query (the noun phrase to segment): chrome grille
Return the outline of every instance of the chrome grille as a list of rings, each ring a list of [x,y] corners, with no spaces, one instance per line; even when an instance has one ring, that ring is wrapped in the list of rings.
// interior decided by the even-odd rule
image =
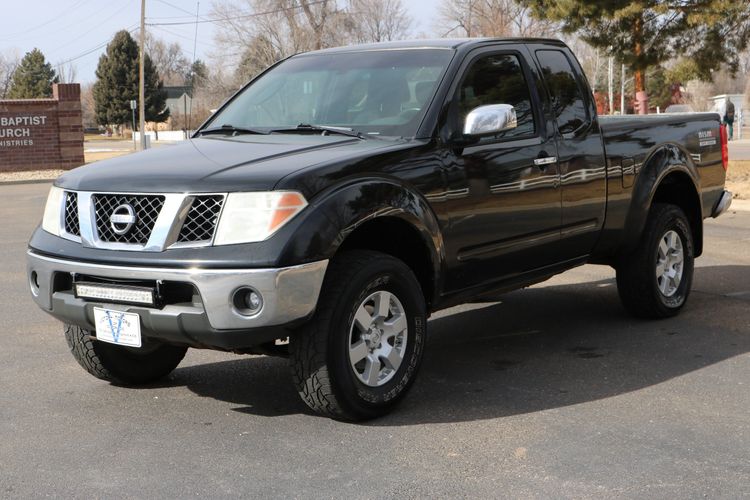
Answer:
[[[207,242],[212,240],[218,222],[218,218],[223,204],[224,199],[223,195],[208,195],[206,196],[196,196],[186,217],[177,240],[178,243],[191,242]]]
[[[104,242],[112,242],[145,245],[148,241],[158,216],[164,204],[165,197],[158,195],[96,194],[92,196],[95,213],[96,226],[99,239]],[[130,229],[124,234],[119,235],[115,233],[110,224],[110,218],[116,208],[124,204],[129,204],[134,209],[136,220]]]
[[[80,228],[78,214],[78,195],[74,192],[66,192],[65,204],[64,223],[64,229],[66,233],[76,236],[80,236]]]

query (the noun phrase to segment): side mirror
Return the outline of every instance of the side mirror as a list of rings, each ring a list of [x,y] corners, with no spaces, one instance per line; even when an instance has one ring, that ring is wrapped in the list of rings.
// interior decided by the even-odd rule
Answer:
[[[515,110],[513,106],[506,104],[492,104],[478,107],[469,112],[466,117],[463,130],[464,136],[475,137],[495,134],[514,129],[517,127],[517,118]]]

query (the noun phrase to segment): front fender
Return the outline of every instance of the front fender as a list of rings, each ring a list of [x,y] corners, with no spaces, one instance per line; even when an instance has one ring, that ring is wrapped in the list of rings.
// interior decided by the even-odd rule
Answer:
[[[669,174],[678,173],[687,180],[697,200],[698,199],[699,187],[699,177],[696,166],[690,157],[679,147],[673,144],[667,144],[655,150],[644,162],[633,187],[630,206],[625,225],[622,252],[628,254],[636,248],[643,232],[654,197],[662,182]],[[698,218],[702,221],[702,215]]]
[[[316,196],[306,211],[308,215],[296,225],[296,229],[283,250],[279,259],[280,264],[306,262],[332,258],[346,239],[355,229],[363,224],[380,217],[389,217],[401,219],[417,230],[430,253],[436,279],[438,278],[445,255],[442,236],[436,216],[423,196],[396,179],[371,177],[357,180],[335,186]]]

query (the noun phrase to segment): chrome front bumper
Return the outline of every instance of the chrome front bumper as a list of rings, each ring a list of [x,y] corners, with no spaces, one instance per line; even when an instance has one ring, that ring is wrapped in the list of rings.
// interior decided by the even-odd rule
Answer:
[[[74,297],[72,290],[54,290],[55,276],[60,273],[90,276],[110,279],[167,281],[193,284],[200,297],[200,303],[167,305],[159,309],[140,306],[118,305],[112,308],[139,312],[146,328],[155,325],[152,329],[163,328],[178,330],[188,328],[190,321],[205,317],[210,328],[216,330],[245,330],[268,327],[281,326],[310,315],[314,312],[328,264],[327,260],[278,269],[213,269],[191,268],[186,269],[113,266],[80,262],[44,256],[29,250],[27,254],[27,274],[33,298],[40,307],[59,319],[83,326],[93,323],[93,307],[97,303]],[[232,297],[237,288],[250,286],[261,294],[264,301],[260,311],[252,315],[243,315],[234,308]]]

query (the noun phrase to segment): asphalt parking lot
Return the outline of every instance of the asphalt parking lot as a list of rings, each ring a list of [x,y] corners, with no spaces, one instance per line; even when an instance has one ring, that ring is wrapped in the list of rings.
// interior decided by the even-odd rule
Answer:
[[[131,498],[243,497],[358,498],[481,498],[518,497],[741,498],[750,493],[750,212],[735,211],[706,223],[706,254],[698,260],[693,292],[686,309],[678,318],[653,323],[630,319],[619,306],[611,269],[585,266],[533,288],[507,294],[500,303],[464,306],[441,313],[431,320],[424,366],[411,393],[394,415],[362,425],[340,423],[311,415],[292,389],[285,360],[191,350],[182,364],[162,385],[127,390],[87,376],[67,351],[60,324],[36,308],[27,291],[24,250],[29,236],[41,216],[47,184],[0,185],[0,319],[0,497]]]

